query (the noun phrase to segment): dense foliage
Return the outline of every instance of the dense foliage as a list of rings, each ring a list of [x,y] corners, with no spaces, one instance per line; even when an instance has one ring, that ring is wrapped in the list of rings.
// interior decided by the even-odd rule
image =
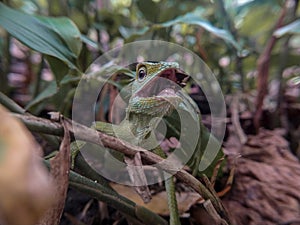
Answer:
[[[162,0],[52,0],[5,0],[0,2],[0,104],[11,106],[10,110],[21,114],[26,112],[5,98],[4,93],[24,108],[29,113],[38,117],[45,117],[46,112],[57,111],[69,118],[71,117],[72,103],[78,83],[92,62],[107,51],[133,41],[146,40],[162,40],[178,44],[194,52],[209,66],[218,79],[233,117],[236,109],[241,117],[239,121],[246,134],[255,134],[262,125],[268,128],[281,127],[286,129],[286,136],[290,142],[290,147],[296,154],[300,155],[299,129],[300,119],[295,116],[295,123],[292,122],[294,112],[299,110],[300,58],[300,5],[298,0],[202,0],[198,1]],[[70,182],[80,190],[110,204],[114,207],[120,203],[120,211],[124,207],[131,212],[134,219],[136,209],[123,196],[117,201],[109,195],[100,197],[96,194],[97,184],[85,179],[103,179],[91,172],[90,177],[82,177],[72,172]],[[115,77],[108,83],[116,88],[106,89],[113,96],[116,90],[129,82],[133,75],[124,68],[120,68],[121,73],[127,76]],[[58,139],[43,134],[37,137],[46,141],[44,153],[52,152],[51,145],[56,151],[59,147]],[[105,103],[99,111],[99,120],[109,120],[110,102],[103,98]],[[233,96],[238,96],[238,106],[234,105]],[[55,135],[64,136],[57,128]],[[84,189],[84,185],[96,189],[92,190]],[[105,191],[111,194],[111,189],[104,187]],[[267,122],[263,123],[261,118],[268,118]],[[146,213],[159,221],[158,217]],[[244,138],[238,135],[242,144]],[[140,222],[148,221],[146,216]],[[108,71],[112,68],[101,68]],[[292,113],[286,109],[290,107]]]

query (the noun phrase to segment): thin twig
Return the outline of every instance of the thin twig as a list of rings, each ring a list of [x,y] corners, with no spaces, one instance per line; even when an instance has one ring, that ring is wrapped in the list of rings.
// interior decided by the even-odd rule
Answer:
[[[224,225],[228,225],[228,223],[223,219],[219,216],[212,204],[210,200],[206,200],[203,205],[204,205],[204,207],[208,213],[213,219],[216,223],[217,224]]]

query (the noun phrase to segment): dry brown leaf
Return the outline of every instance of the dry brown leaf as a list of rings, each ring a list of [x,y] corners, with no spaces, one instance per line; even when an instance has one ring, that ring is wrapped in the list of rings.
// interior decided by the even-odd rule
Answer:
[[[55,189],[53,198],[56,200],[50,209],[46,213],[44,217],[40,222],[39,225],[57,225],[60,223],[60,219],[64,208],[66,196],[67,196],[67,191],[69,182],[68,182],[70,166],[70,137],[68,129],[67,131],[63,118],[62,120],[62,124],[64,128],[64,137],[62,142],[60,146],[59,153],[51,161],[51,174],[53,178],[55,185]]]
[[[248,142],[241,147],[239,146],[234,149],[234,145],[230,146],[233,152],[239,152],[242,156],[237,161],[233,185],[229,193],[222,199],[225,206],[230,213],[231,220],[233,224],[247,224],[251,225],[262,224],[266,225],[283,224],[292,224],[291,221],[300,221],[300,208],[299,210],[300,194],[299,190],[300,184],[300,167],[299,160],[290,152],[288,142],[280,135],[281,131],[273,130],[273,131],[261,129],[258,135],[254,136],[249,136]],[[228,160],[228,167],[231,167],[236,163],[232,160]]]
[[[53,185],[46,169],[43,165],[41,159],[37,153],[41,153],[40,148],[33,138],[29,131],[17,120],[14,118],[0,104],[0,117],[1,119],[0,134],[0,210],[1,224],[20,225],[31,225],[36,223],[37,221],[52,203],[52,198],[51,193]]]
[[[169,216],[169,212],[167,200],[167,195],[165,191],[159,193],[155,195],[153,195],[151,200],[149,203],[145,204],[139,196],[134,190],[132,187],[122,185],[118,184],[111,184],[112,188],[114,189],[120,194],[126,197],[131,200],[137,204],[145,207],[154,212],[163,216]],[[199,194],[192,192],[183,192],[179,193],[176,193],[177,201],[179,212],[181,214],[182,214],[189,210],[191,206],[198,202],[200,198]]]

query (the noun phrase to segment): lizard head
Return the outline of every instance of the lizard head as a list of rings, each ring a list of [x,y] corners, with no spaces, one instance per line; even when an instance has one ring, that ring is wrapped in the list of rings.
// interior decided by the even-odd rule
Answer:
[[[166,97],[169,95],[175,95],[175,92],[186,85],[186,81],[187,81],[189,77],[184,71],[180,70],[178,62],[142,62],[137,64],[136,65],[136,76],[134,81],[132,85],[132,89],[133,97],[147,97],[158,96],[162,95]]]

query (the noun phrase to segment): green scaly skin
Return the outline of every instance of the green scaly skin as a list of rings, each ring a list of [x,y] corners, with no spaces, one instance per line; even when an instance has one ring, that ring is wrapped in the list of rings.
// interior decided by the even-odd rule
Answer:
[[[136,64],[136,77],[132,84],[132,94],[126,112],[125,118],[119,125],[115,125],[97,121],[94,128],[102,132],[122,139],[134,144],[150,150],[165,159],[166,155],[157,143],[156,138],[152,131],[154,131],[163,117],[171,114],[178,105],[188,111],[195,110],[194,103],[190,102],[191,100],[184,96],[177,93],[176,85],[171,84],[177,83],[177,89],[179,86],[183,87],[188,75],[179,69],[178,63],[170,62],[145,62]],[[175,185],[172,176],[165,181],[166,190],[168,197],[168,203],[170,214],[170,225],[180,225],[180,222],[175,191]],[[201,152],[210,134],[202,124],[200,112],[195,120],[199,122],[201,131],[196,149],[194,155],[195,160],[192,161],[194,172],[197,172],[200,161],[201,156]],[[154,91],[156,86],[166,79],[170,80],[171,85],[166,84],[166,88],[159,88]],[[158,79],[165,78],[162,80]]]
[[[136,77],[132,84],[132,95],[129,101],[125,119],[116,128],[115,125],[108,127],[105,123],[99,122],[96,123],[96,128],[103,132],[108,133],[147,149],[151,146],[155,145],[155,149],[151,149],[156,153],[165,159],[166,156],[162,149],[157,145],[156,138],[152,131],[156,128],[163,116],[170,114],[174,108],[178,106],[182,100],[179,96],[177,96],[172,88],[173,82],[178,82],[177,86],[180,85],[184,85],[184,78],[188,77],[185,73],[179,70],[179,64],[172,62],[144,62],[136,65]],[[170,225],[180,225],[180,222],[175,191],[175,185],[172,176],[165,181],[166,190],[168,197],[168,202],[170,213]],[[171,80],[164,85],[169,86],[168,91],[164,92],[164,87],[155,91],[153,91],[154,86],[159,82],[163,82],[167,79]],[[165,77],[160,80],[155,80],[163,75]],[[177,75],[179,76],[179,80],[177,79]]]
[[[176,81],[178,85],[184,86],[185,78],[189,77],[182,71],[180,71],[178,64],[173,62],[144,62],[136,65],[136,77],[132,84],[132,93],[126,112],[126,118],[118,125],[107,125],[107,123],[97,122],[95,126],[96,129],[103,132],[117,137],[147,149],[151,146],[155,145],[155,149],[149,148],[162,157],[165,158],[166,156],[162,149],[157,144],[156,138],[152,131],[156,128],[162,118],[163,117],[169,114],[182,102],[182,98],[176,95],[173,89]],[[168,197],[168,202],[170,213],[170,225],[180,225],[180,222],[175,191],[175,185],[172,176],[165,181],[166,190]],[[158,82],[163,82],[168,79],[171,82],[166,81],[167,91],[162,87],[155,92],[154,90]],[[159,77],[162,79],[157,81]]]

